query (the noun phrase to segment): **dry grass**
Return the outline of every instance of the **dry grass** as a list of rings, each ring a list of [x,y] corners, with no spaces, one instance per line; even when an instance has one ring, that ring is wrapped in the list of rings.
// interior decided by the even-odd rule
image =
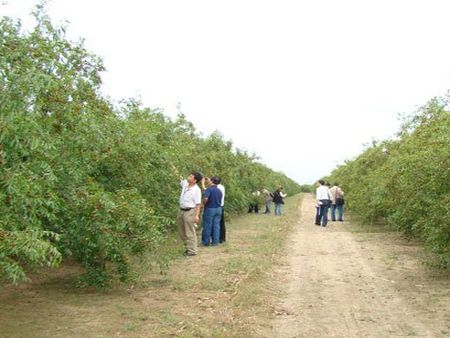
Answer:
[[[202,247],[196,257],[178,258],[171,265],[166,274],[160,274],[156,270],[148,271],[133,285],[102,291],[73,288],[73,281],[79,272],[77,267],[68,265],[29,284],[16,288],[9,286],[0,291],[1,304],[0,317],[0,337],[201,337],[258,337],[267,328],[272,312],[268,298],[274,295],[267,288],[271,267],[283,253],[283,243],[298,215],[298,206],[301,195],[288,199],[283,216],[249,214],[233,218],[227,223],[228,243],[215,247]]]

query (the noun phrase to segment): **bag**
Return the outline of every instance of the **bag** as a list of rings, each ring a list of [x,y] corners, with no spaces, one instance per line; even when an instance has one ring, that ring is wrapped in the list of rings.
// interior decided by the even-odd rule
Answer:
[[[336,206],[340,206],[344,205],[345,201],[344,202],[344,198],[336,198],[335,201]]]
[[[272,201],[276,204],[284,204],[283,198],[282,197],[278,191],[276,191],[273,193],[273,197]]]

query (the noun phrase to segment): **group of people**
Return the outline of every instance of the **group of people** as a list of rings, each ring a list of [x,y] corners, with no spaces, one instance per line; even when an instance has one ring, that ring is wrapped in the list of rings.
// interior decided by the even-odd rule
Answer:
[[[344,193],[337,182],[331,187],[323,180],[319,180],[318,183],[319,185],[316,190],[316,210],[315,223],[317,226],[321,226],[325,227],[328,223],[328,210],[331,209],[331,221],[336,221],[336,209],[338,213],[337,221],[342,222],[343,220]]]
[[[224,213],[225,188],[221,183],[220,177],[216,176],[207,178],[198,172],[193,172],[185,179],[180,176],[180,184],[181,190],[177,220],[179,234],[186,246],[185,256],[195,256],[197,252],[197,239],[196,232],[200,219],[200,214],[203,208],[203,216],[201,241],[204,246],[214,246],[226,241],[226,233]],[[331,221],[336,221],[336,210],[338,214],[337,221],[343,222],[344,192],[336,182],[332,187],[323,180],[318,180],[319,185],[316,190],[316,208],[315,225],[327,227],[328,219],[328,210],[331,209]],[[271,204],[275,203],[275,215],[281,216],[284,199],[287,195],[283,191],[283,187],[279,187],[272,193],[265,188],[251,194],[253,199],[249,208],[249,212],[259,213],[259,201],[262,196],[265,206],[265,215],[270,213]]]
[[[180,176],[180,182],[181,192],[179,202],[179,209],[177,218],[178,230],[180,236],[186,247],[184,254],[186,256],[195,256],[197,253],[197,239],[196,232],[200,219],[201,210],[203,209],[202,236],[201,239],[203,246],[217,245],[226,241],[226,233],[224,215],[224,209],[225,189],[218,176],[214,176],[208,179],[198,172],[193,172],[185,179]]]
[[[279,186],[276,191],[272,193],[264,187],[261,191],[258,190],[252,193],[251,202],[248,209],[248,213],[253,213],[251,212],[259,213],[259,204],[262,199],[265,205],[265,210],[264,214],[270,214],[270,209],[273,201],[275,205],[275,215],[281,216],[282,208],[284,202],[284,198],[288,195],[283,191],[283,187]]]
[[[203,246],[214,246],[226,241],[226,231],[224,215],[225,188],[221,183],[221,177],[215,176],[210,178],[204,177],[200,172],[191,172],[186,180],[180,176],[180,182],[181,192],[179,202],[179,209],[177,217],[178,232],[181,239],[185,244],[186,248],[184,256],[195,256],[197,253],[197,241],[196,230],[200,221],[200,214],[203,209],[201,242]],[[259,212],[259,199],[263,196],[265,204],[265,213],[269,214],[272,201],[275,205],[275,215],[281,215],[284,198],[288,195],[283,192],[283,187],[278,187],[276,191],[272,193],[265,189],[252,193],[252,202],[249,208],[249,212]]]

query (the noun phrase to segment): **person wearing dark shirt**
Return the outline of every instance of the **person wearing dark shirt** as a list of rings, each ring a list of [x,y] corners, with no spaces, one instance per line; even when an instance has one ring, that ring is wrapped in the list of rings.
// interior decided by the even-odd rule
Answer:
[[[220,231],[219,242],[222,243],[226,241],[226,230],[225,221],[224,210],[225,192],[225,188],[221,183],[221,178],[219,178],[219,184],[217,185],[218,189],[222,192],[221,209],[222,208],[220,224]]]
[[[275,205],[275,215],[281,216],[282,208],[283,203],[284,205],[284,198],[288,195],[283,192],[283,187],[279,187],[273,194],[273,201]]]
[[[219,244],[220,230],[220,222],[222,210],[221,204],[222,200],[222,191],[216,186],[220,183],[220,179],[215,176],[210,178],[210,185],[205,191],[203,197],[203,203],[204,207],[203,216],[202,244],[206,246]]]

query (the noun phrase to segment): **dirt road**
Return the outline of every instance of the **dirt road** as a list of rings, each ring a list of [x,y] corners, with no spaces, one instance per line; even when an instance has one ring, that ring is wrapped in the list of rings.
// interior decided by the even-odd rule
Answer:
[[[312,196],[305,196],[301,208],[301,216],[289,243],[288,255],[283,266],[276,271],[274,284],[281,296],[275,308],[276,318],[273,324],[273,332],[268,336],[275,337],[400,337],[408,336],[423,337],[450,337],[450,296],[448,276],[431,275],[430,270],[421,265],[416,256],[421,252],[418,246],[409,243],[390,233],[355,233],[348,221],[341,223],[337,222],[325,227],[315,226],[313,221],[314,203]]]

